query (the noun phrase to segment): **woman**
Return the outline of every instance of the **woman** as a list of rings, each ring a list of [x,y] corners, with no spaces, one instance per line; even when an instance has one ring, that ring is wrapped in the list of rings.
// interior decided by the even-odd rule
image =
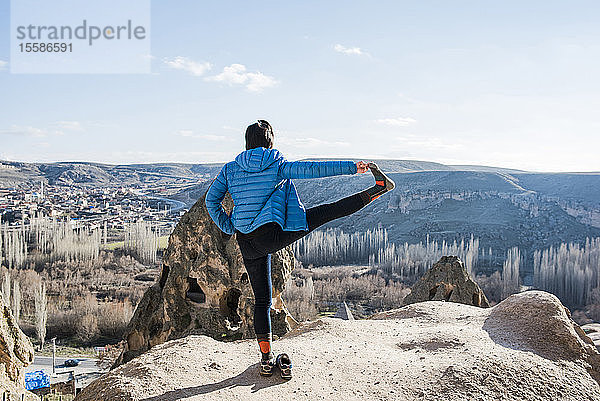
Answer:
[[[255,297],[254,318],[254,328],[261,353],[260,374],[269,377],[275,364],[279,367],[283,378],[291,379],[291,362],[289,356],[280,353],[274,362],[271,347],[271,332],[270,309],[272,296],[271,273],[271,254],[287,246],[325,223],[356,212],[378,197],[394,188],[395,184],[372,163],[345,161],[303,161],[289,162],[273,147],[274,135],[271,125],[264,119],[248,126],[245,134],[246,150],[238,155],[235,160],[224,165],[207,192],[205,200],[209,214],[221,230],[230,235],[235,233]],[[366,173],[370,169],[377,183],[373,187],[333,203],[322,205],[305,210],[291,179],[303,179]],[[231,215],[227,215],[221,204],[226,192],[230,192],[234,205]]]

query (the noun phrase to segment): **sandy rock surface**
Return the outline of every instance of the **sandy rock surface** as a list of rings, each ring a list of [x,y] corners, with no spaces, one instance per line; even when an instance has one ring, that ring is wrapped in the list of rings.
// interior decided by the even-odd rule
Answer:
[[[453,400],[600,400],[600,387],[593,377],[598,367],[596,349],[580,336],[557,298],[548,293],[533,291],[512,296],[495,307],[486,309],[462,304],[439,301],[421,302],[376,315],[373,319],[348,321],[328,318],[302,325],[274,343],[274,352],[289,352],[294,364],[294,378],[287,382],[276,376],[265,378],[258,376],[258,351],[254,339],[226,343],[204,336],[190,336],[153,347],[150,351],[108,373],[83,390],[76,401],[109,400],[135,401],[184,400]]]

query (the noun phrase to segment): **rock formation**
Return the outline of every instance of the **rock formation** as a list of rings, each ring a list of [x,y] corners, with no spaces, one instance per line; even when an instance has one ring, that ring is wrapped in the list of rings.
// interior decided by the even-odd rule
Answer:
[[[555,361],[583,361],[590,375],[600,383],[600,355],[593,342],[576,323],[572,321],[569,310],[563,306],[556,296],[542,291],[529,291],[509,297],[491,310],[489,317],[483,327],[489,333],[493,340],[508,347],[515,346],[524,351],[530,351],[545,358]]]
[[[162,269],[159,281],[147,290],[136,309],[125,336],[125,348],[115,365],[128,361],[153,347],[166,341],[194,334],[200,334],[224,341],[253,337],[253,312],[254,297],[235,238],[224,235],[212,221],[201,197],[181,218],[169,239],[168,247],[165,252]],[[272,262],[273,296],[274,300],[271,312],[273,334],[280,336],[286,333],[296,323],[286,310],[280,295],[295,263],[292,251],[288,248],[273,255]],[[230,209],[232,205],[231,198],[224,200],[225,209]]]
[[[34,352],[33,347],[30,341],[20,329],[15,321],[10,309],[4,302],[1,294],[0,297],[0,399],[15,400],[21,400],[22,398],[27,401],[39,400],[39,398],[25,389],[24,374],[24,367],[32,363],[34,356]]]
[[[489,303],[485,295],[478,285],[473,281],[467,272],[461,260],[455,256],[444,256],[428,270],[422,278],[414,284],[411,289],[411,293],[406,296],[403,301],[404,305],[431,300],[441,300],[460,303],[482,307],[489,307]]]
[[[451,302],[430,301],[412,304],[396,310],[379,313],[368,320],[348,320],[325,318],[299,326],[273,344],[274,353],[289,352],[294,364],[294,378],[286,383],[276,375],[268,379],[258,376],[258,356],[254,341],[218,342],[207,336],[191,336],[163,344],[96,380],[79,394],[75,401],[133,401],[205,400],[378,399],[435,401],[494,400],[570,400],[600,401],[600,387],[594,378],[599,353],[578,334],[565,309],[555,296],[545,292],[533,291],[514,295],[492,308],[482,308]]]

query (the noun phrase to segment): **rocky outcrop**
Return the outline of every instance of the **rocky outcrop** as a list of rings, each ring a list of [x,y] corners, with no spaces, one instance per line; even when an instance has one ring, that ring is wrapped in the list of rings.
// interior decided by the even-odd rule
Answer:
[[[25,390],[24,373],[24,368],[33,362],[34,352],[33,347],[30,341],[20,329],[15,321],[10,309],[4,302],[1,294],[0,297],[0,399],[5,395],[7,400],[22,400],[21,396],[25,400],[40,400],[37,396]]]
[[[182,217],[172,233],[165,253],[159,282],[148,289],[137,307],[125,337],[125,348],[115,365],[128,361],[153,347],[166,341],[194,334],[200,334],[224,341],[253,337],[253,312],[254,297],[235,238],[225,236],[212,221],[201,197]],[[295,260],[292,252],[288,247],[272,256],[273,306],[271,312],[273,334],[282,336],[296,323],[287,311],[281,297],[281,293],[294,265]],[[230,210],[232,203],[230,198],[224,201],[225,208]]]
[[[428,270],[422,278],[414,284],[409,294],[403,299],[404,305],[431,300],[440,300],[460,303],[482,307],[489,307],[489,303],[485,295],[478,285],[473,281],[466,270],[462,261],[457,256],[444,256]]]
[[[530,351],[545,358],[555,361],[578,361],[583,362],[591,376],[600,383],[600,355],[593,342],[576,323],[572,321],[569,310],[563,306],[556,296],[542,291],[529,291],[511,296],[493,308],[483,328],[488,332],[494,341],[509,347],[516,347],[524,351]]]
[[[258,375],[258,353],[254,341],[218,342],[206,336],[191,336],[159,345],[143,355],[99,378],[78,395],[77,401],[118,401],[218,400],[362,399],[375,400],[502,400],[508,401],[571,400],[600,401],[600,387],[593,377],[597,352],[581,338],[558,299],[550,294],[537,291],[514,295],[492,308],[483,308],[450,302],[430,301],[409,305],[396,310],[379,313],[369,320],[347,320],[327,318],[301,325],[273,344],[274,353],[289,352],[294,364],[294,378],[286,383],[278,377],[264,378]]]

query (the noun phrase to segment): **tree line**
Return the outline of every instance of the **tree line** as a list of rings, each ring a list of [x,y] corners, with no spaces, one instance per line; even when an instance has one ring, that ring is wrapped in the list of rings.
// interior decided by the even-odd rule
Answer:
[[[517,246],[506,251],[502,268],[498,273],[487,276],[478,275],[479,268],[492,263],[492,249],[480,249],[479,239],[474,237],[450,243],[431,240],[428,235],[425,242],[397,244],[390,240],[386,229],[380,228],[363,232],[347,233],[339,229],[329,229],[316,231],[296,242],[293,247],[296,256],[305,266],[368,265],[390,278],[409,284],[417,280],[436,262],[444,255],[457,255],[463,261],[468,272],[479,282],[490,287],[491,291],[497,294],[498,301],[521,290],[524,259],[522,252]],[[584,243],[563,243],[558,246],[535,251],[533,258],[533,287],[553,293],[568,307],[579,308],[600,302],[600,238],[587,238]]]
[[[584,244],[570,243],[563,243],[557,247],[550,247],[544,250],[534,251],[534,287],[553,293],[558,297],[568,306],[573,307],[596,303],[593,298],[594,290],[600,290],[600,238],[587,239]]]
[[[294,243],[293,248],[296,256],[303,264],[316,266],[362,264],[367,264],[401,281],[415,281],[424,274],[427,269],[445,255],[456,255],[460,257],[469,273],[473,274],[481,253],[484,257],[486,253],[479,245],[479,239],[472,236],[468,239],[449,243],[442,241],[431,240],[428,235],[426,241],[415,244],[404,243],[399,245],[389,239],[387,229],[379,228],[363,232],[347,233],[337,228],[316,231]]]
[[[136,305],[148,284],[143,281],[136,281],[136,275],[146,272],[158,263],[157,251],[159,234],[152,222],[142,220],[130,223],[120,232],[124,245],[118,250],[107,249],[107,226],[85,227],[76,221],[63,221],[53,218],[35,216],[26,224],[22,220],[19,225],[0,224],[0,291],[5,302],[10,308],[15,319],[26,334],[36,338],[42,347],[47,336],[62,339],[73,339],[80,344],[88,344],[101,338],[110,341],[120,339]]]
[[[107,243],[107,229],[105,224],[103,228],[98,227],[92,228],[82,225],[75,221],[67,221],[54,218],[36,216],[30,219],[30,223],[26,225],[23,220],[19,226],[10,226],[6,223],[0,225],[0,264],[8,268],[39,267],[46,263],[61,261],[88,264],[97,260],[101,249]],[[122,233],[124,250],[135,257],[143,263],[152,264],[157,263],[157,255],[159,231],[152,223],[142,220],[127,223]]]

